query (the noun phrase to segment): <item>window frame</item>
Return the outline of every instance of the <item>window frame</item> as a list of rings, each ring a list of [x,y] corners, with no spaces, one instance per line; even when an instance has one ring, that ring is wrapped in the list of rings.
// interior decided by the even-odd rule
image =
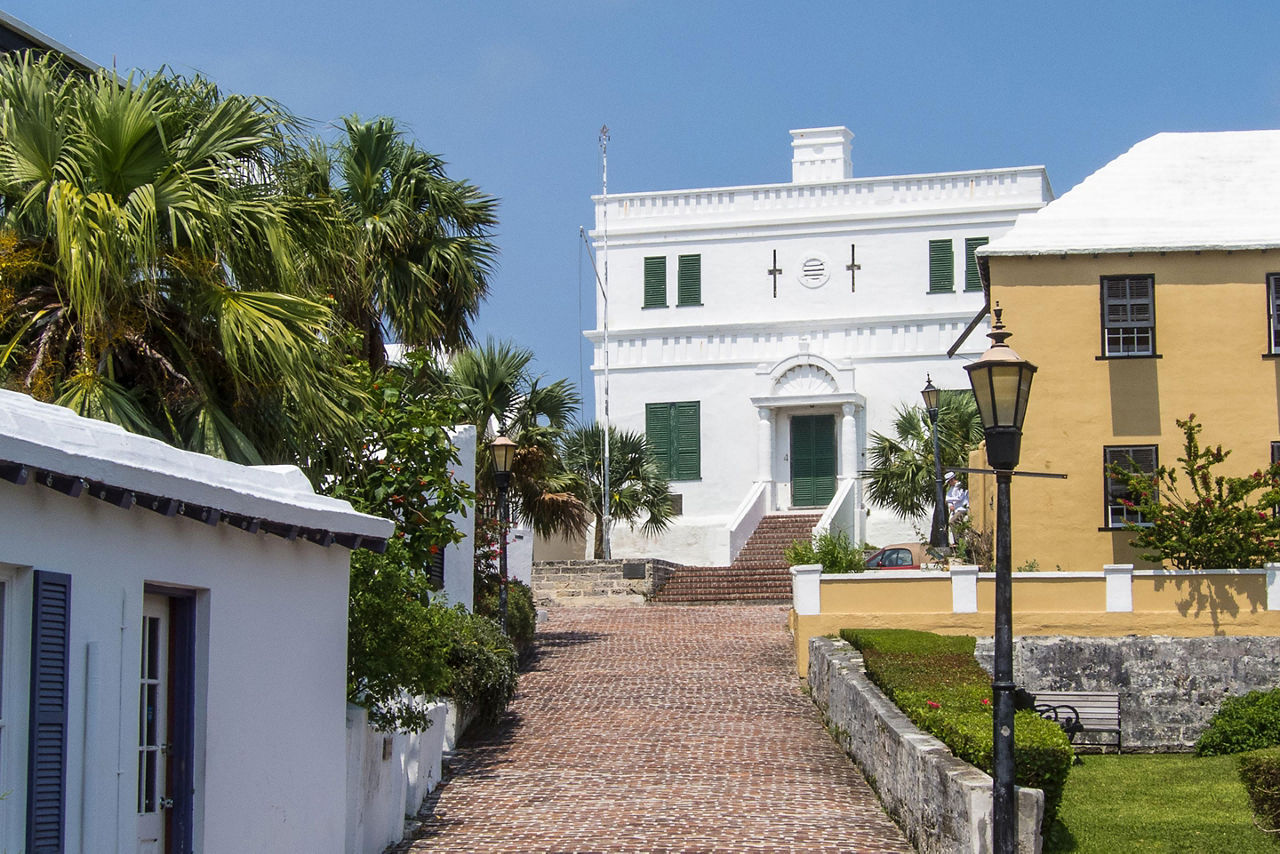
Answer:
[[[943,239],[929,239],[928,263],[929,267],[928,290],[929,294],[955,293],[954,237]],[[945,256],[941,251],[943,244],[947,245]],[[946,287],[935,285],[946,280]]]
[[[1160,358],[1157,348],[1156,307],[1155,294],[1155,274],[1117,274],[1101,276],[1099,289],[1100,309],[1100,335],[1101,353],[1098,360],[1123,359]],[[1108,286],[1120,282],[1131,282],[1144,279],[1149,289],[1149,322],[1143,324],[1131,323],[1111,325],[1108,319],[1108,307],[1113,304],[1108,301]],[[1109,329],[1132,330],[1139,330],[1148,329],[1149,341],[1147,352],[1110,352]],[[1136,302],[1128,295],[1123,304],[1131,307]],[[1123,340],[1119,344],[1123,348]]]
[[[1280,272],[1266,274],[1266,285],[1268,320],[1268,346],[1266,356],[1280,356],[1280,306],[1277,302],[1280,297]]]
[[[642,308],[668,308],[668,265],[666,256],[645,256],[643,260],[643,267]],[[661,302],[657,302],[656,280],[659,276],[657,269],[660,263],[661,269],[660,273],[661,283]],[[655,261],[653,275],[655,282],[655,288],[651,290],[651,263]]]
[[[1149,525],[1136,509],[1124,506],[1120,501],[1130,496],[1127,486],[1118,488],[1114,485],[1118,483],[1110,474],[1109,469],[1116,461],[1112,456],[1121,452],[1129,452],[1126,456],[1137,466],[1131,452],[1140,450],[1150,450],[1152,457],[1152,466],[1150,470],[1138,469],[1144,473],[1153,476],[1159,468],[1159,444],[1134,445],[1108,445],[1103,447],[1103,525],[1099,530],[1108,531],[1125,530],[1125,523],[1132,522],[1140,526]],[[1113,511],[1119,512],[1122,517],[1120,521],[1116,522]],[[1124,494],[1119,494],[1122,488]]]

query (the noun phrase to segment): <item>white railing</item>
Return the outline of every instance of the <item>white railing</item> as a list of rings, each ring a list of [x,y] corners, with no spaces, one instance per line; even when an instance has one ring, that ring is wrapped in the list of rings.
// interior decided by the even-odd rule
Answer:
[[[1042,584],[1074,579],[1099,581],[1105,587],[1105,611],[1109,613],[1134,612],[1133,579],[1159,579],[1171,581],[1241,578],[1265,576],[1265,611],[1280,611],[1280,563],[1271,563],[1260,569],[1217,569],[1186,571],[1170,570],[1135,570],[1132,564],[1105,565],[1102,572],[1066,572],[1014,573],[1012,580],[1015,586]],[[874,570],[856,574],[823,574],[817,565],[793,567],[793,607],[798,615],[820,614],[821,584],[880,583],[887,581],[910,582],[917,579],[939,580],[939,572],[927,570]],[[978,583],[994,583],[994,573],[980,573],[977,566],[950,566],[949,576],[952,592],[952,613],[978,613]]]
[[[856,546],[860,541],[856,530],[857,492],[857,478],[847,478],[840,481],[835,495],[818,521],[813,531],[814,539],[820,534],[838,530],[844,531]]]
[[[732,563],[769,509],[768,497],[771,490],[771,482],[756,482],[735,512],[729,524],[729,562]]]

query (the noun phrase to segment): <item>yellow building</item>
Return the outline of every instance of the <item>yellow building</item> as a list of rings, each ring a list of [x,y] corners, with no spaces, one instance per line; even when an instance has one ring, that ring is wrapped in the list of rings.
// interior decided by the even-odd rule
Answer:
[[[1193,413],[1203,425],[1202,441],[1232,450],[1222,473],[1243,474],[1265,466],[1280,455],[1280,131],[1161,134],[1141,142],[1040,211],[1020,217],[1012,231],[982,248],[991,302],[1002,306],[1012,348],[1038,366],[1025,422],[1020,470],[1067,473],[1067,481],[1015,477],[1012,488],[1013,567],[1035,561],[1040,571],[1098,571],[1106,564],[1144,564],[1135,553],[1122,523],[1133,511],[1121,504],[1122,489],[1104,475],[1105,463],[1127,458],[1144,467],[1176,466],[1184,437],[1175,422]],[[971,507],[977,521],[993,519],[991,478],[971,477]]]

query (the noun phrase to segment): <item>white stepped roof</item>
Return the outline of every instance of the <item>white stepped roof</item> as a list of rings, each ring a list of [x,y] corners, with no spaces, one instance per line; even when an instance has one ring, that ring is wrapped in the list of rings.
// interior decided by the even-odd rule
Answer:
[[[318,531],[355,535],[370,540],[386,540],[394,531],[393,521],[354,511],[348,502],[315,493],[305,475],[295,466],[247,466],[173,447],[157,440],[125,431],[119,426],[79,416],[65,407],[38,402],[24,394],[0,389],[0,461],[204,507],[247,518]]]
[[[979,250],[979,254],[989,256],[1060,254],[1129,251],[1230,250],[1280,247],[1280,130],[1236,132],[1162,133],[1142,141],[1041,210],[1019,216],[1012,230]]]

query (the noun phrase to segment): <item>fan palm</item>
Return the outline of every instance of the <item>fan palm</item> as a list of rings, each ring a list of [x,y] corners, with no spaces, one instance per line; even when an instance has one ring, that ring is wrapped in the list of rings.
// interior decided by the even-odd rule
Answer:
[[[868,453],[869,468],[867,487],[869,500],[873,505],[888,509],[904,519],[911,519],[933,510],[936,474],[930,426],[926,411],[921,406],[899,406],[893,425],[893,436],[873,432]],[[968,466],[968,454],[983,441],[982,423],[971,391],[943,390],[940,397],[937,430],[943,468]]]
[[[355,424],[345,401],[358,394],[339,369],[331,313],[324,303],[308,298],[300,272],[311,241],[324,233],[324,210],[311,201],[282,194],[269,178],[295,122],[271,101],[221,93],[203,78],[184,79],[163,72],[124,80],[105,70],[89,76],[68,75],[55,59],[18,54],[0,59],[0,199],[3,203],[0,306],[0,369],[6,383],[95,417],[199,451],[251,463],[304,456],[313,441],[344,436]]]
[[[497,201],[467,182],[449,179],[442,160],[407,141],[389,117],[364,122],[353,116],[343,120],[343,135],[333,146],[317,142],[291,163],[289,171],[303,193],[335,203],[341,218],[343,238],[320,261],[319,277],[330,284],[339,314],[362,334],[363,356],[375,370],[383,365],[387,335],[409,346],[453,350],[472,344],[471,324],[486,293],[496,251],[491,239]]]
[[[642,433],[620,430],[609,426],[609,511],[612,519],[632,524],[641,523],[641,530],[649,536],[659,533],[668,527],[673,516],[668,482]],[[595,522],[594,557],[603,557],[604,512],[603,463],[604,430],[598,423],[577,427],[565,434],[561,442],[561,454],[565,468],[574,475],[573,492],[592,514]]]
[[[482,345],[461,351],[451,360],[445,381],[449,393],[456,398],[467,422],[476,425],[479,448],[477,458],[477,491],[491,496],[494,491],[489,444],[500,434],[518,443],[511,478],[512,500],[516,514],[540,534],[584,535],[590,518],[585,506],[572,491],[573,478],[561,465],[557,440],[576,414],[582,400],[572,384],[563,379],[545,385],[532,371],[533,352],[510,343],[489,339]]]

